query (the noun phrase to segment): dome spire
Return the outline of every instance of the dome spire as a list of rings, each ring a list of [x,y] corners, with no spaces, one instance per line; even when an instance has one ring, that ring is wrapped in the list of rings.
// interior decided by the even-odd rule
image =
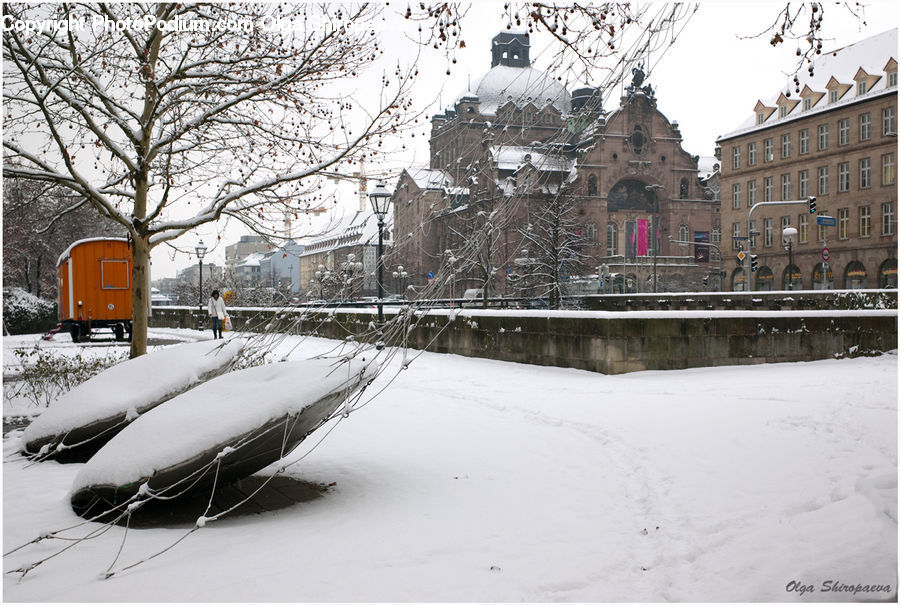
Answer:
[[[529,35],[526,33],[517,33],[501,32],[492,39],[492,67],[499,65],[514,67],[530,67],[530,62],[529,52],[530,48]]]

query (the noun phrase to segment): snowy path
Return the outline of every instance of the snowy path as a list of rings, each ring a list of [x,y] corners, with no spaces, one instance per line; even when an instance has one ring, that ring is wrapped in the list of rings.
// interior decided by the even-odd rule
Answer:
[[[819,587],[824,580],[897,586],[897,353],[877,358],[605,376],[583,372],[425,353],[373,402],[341,423],[316,451],[288,472],[301,480],[335,485],[321,498],[269,513],[224,520],[208,525],[170,552],[119,577],[101,582],[96,576],[111,563],[123,533],[119,528],[40,567],[19,583],[5,575],[4,600],[29,601],[661,601],[848,600],[847,594],[785,592],[792,579]],[[41,532],[77,521],[68,507],[67,492],[79,465],[40,464],[28,468],[13,454],[16,434],[4,441],[4,551]],[[130,531],[121,563],[125,564],[163,548],[185,533],[179,528]],[[4,559],[6,571],[52,550],[42,544]],[[308,340],[302,351],[316,352],[332,345],[328,341]]]

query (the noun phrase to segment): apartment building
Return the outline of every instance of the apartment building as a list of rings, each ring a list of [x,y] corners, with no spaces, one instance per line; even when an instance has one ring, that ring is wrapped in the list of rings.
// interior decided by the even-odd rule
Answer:
[[[812,71],[798,74],[790,88],[766,100],[758,100],[747,123],[718,139],[717,154],[721,161],[721,218],[724,248],[736,255],[740,250],[757,256],[758,270],[751,273],[748,285],[746,265],[729,261],[725,289],[738,290],[876,288],[897,288],[897,29],[822,55],[812,66]],[[798,230],[788,250],[781,233],[788,226]],[[797,204],[775,204],[753,207],[758,203],[797,200]],[[805,199],[815,197],[816,212],[812,215]]]

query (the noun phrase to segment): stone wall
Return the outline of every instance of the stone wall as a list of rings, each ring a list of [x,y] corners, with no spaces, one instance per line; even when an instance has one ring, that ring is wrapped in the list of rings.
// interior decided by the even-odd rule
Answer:
[[[573,311],[556,312],[465,309],[440,309],[419,318],[408,337],[408,346],[416,349],[540,365],[576,368],[611,374],[645,370],[659,370],[773,362],[804,361],[897,349],[897,309],[842,311],[653,311],[611,312]],[[339,310],[301,315],[298,311],[271,309],[230,309],[235,328],[256,331],[263,328],[340,339],[364,333],[375,318],[375,309]],[[195,328],[205,320],[194,307],[154,307],[151,327]]]

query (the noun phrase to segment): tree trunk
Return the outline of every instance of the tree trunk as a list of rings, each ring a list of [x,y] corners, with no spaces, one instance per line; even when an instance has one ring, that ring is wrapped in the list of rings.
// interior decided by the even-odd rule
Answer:
[[[39,299],[41,296],[41,282],[42,284],[41,265],[42,255],[38,255],[36,261],[36,266],[35,277],[36,285],[35,294]]]
[[[147,346],[148,312],[150,294],[149,289],[150,247],[145,238],[139,236],[134,238],[133,243],[132,299],[133,308],[132,315],[133,324],[132,325],[130,357],[134,358],[147,353]]]

